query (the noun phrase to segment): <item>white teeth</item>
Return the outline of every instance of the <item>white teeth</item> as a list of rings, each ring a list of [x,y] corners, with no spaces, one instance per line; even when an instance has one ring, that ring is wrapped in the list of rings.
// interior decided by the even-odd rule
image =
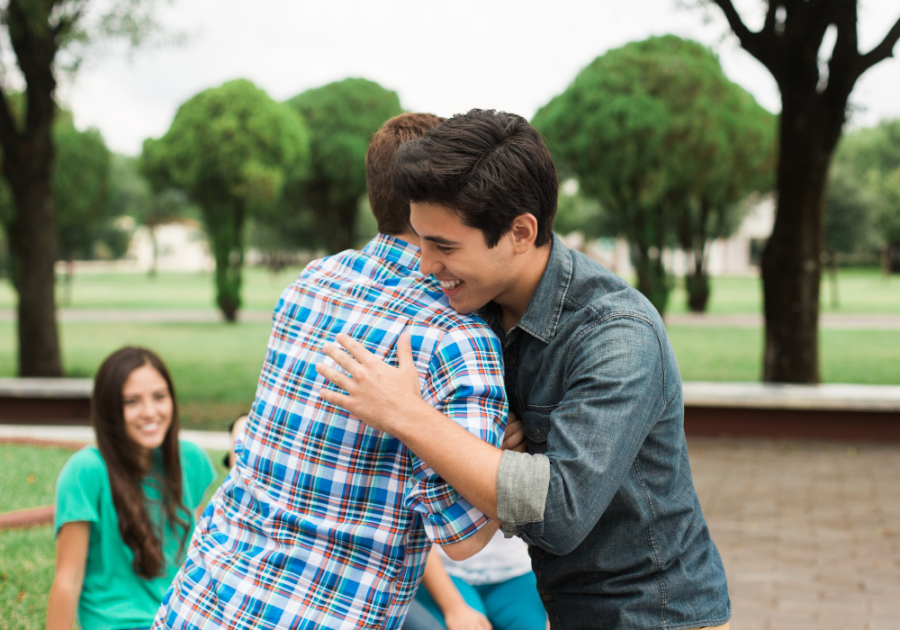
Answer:
[[[462,282],[461,280],[445,281],[440,281],[441,287],[447,290],[451,290],[457,287]]]
[[[153,423],[145,425],[141,426],[141,431],[148,433],[155,433],[159,427],[159,423]]]

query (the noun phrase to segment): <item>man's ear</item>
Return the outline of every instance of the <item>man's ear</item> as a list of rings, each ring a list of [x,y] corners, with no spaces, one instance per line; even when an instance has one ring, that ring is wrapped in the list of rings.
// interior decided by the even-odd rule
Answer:
[[[538,222],[535,216],[529,212],[518,216],[513,220],[512,224],[511,235],[515,253],[523,253],[533,246],[538,234]]]

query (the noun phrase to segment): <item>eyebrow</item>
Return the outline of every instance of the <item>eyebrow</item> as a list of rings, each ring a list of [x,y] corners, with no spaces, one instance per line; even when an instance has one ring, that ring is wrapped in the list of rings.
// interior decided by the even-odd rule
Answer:
[[[440,236],[420,236],[425,240],[427,240],[441,245],[454,246],[459,245],[459,243],[445,238]]]

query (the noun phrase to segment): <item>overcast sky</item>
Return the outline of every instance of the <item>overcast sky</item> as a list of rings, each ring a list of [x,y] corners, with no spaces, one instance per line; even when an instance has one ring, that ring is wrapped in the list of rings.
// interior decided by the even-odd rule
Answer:
[[[160,17],[170,30],[187,33],[186,45],[137,51],[130,61],[124,49],[111,49],[81,70],[72,83],[63,83],[59,95],[73,109],[78,127],[98,126],[112,150],[128,154],[139,154],[143,139],[165,134],[179,105],[197,92],[235,78],[248,78],[280,101],[308,89],[348,77],[365,77],[397,92],[405,109],[447,116],[474,107],[504,109],[530,118],[538,108],[563,90],[583,67],[607,50],[656,34],[672,33],[711,45],[719,53],[726,75],[749,90],[770,111],[780,110],[780,97],[774,81],[763,67],[739,47],[718,9],[678,9],[676,0],[558,0],[539,2],[528,0],[457,0],[448,3],[417,0],[174,0],[161,8]],[[852,122],[857,125],[871,125],[883,118],[900,116],[900,59],[888,59],[864,75],[850,99],[858,111]],[[861,0],[860,47],[865,52],[878,42],[900,15],[899,0]],[[745,0],[736,3],[750,27],[761,25],[763,1]]]

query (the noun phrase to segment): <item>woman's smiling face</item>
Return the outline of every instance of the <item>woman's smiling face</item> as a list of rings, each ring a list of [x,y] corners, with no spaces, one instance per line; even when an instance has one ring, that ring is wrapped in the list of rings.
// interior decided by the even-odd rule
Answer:
[[[174,405],[167,383],[160,373],[148,363],[131,372],[123,387],[122,395],[125,432],[129,439],[148,452],[162,445],[171,425]]]

